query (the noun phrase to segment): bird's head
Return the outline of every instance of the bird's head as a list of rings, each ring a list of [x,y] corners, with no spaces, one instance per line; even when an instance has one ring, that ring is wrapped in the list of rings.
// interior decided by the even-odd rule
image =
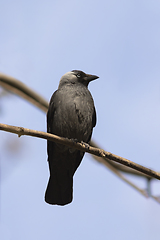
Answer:
[[[66,84],[78,84],[78,83],[82,84],[87,87],[90,81],[92,81],[100,77],[97,77],[99,76],[87,74],[82,71],[78,70],[74,70],[70,72],[68,72],[61,77],[59,85],[59,88]]]

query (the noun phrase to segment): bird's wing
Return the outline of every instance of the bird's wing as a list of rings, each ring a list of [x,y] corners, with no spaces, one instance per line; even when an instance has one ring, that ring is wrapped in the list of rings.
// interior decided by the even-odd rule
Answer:
[[[48,133],[52,133],[52,129],[54,117],[55,109],[56,109],[55,106],[55,102],[56,92],[58,91],[55,91],[51,98],[49,105],[48,111],[47,114],[47,131]],[[48,141],[47,141],[47,151],[49,155],[50,144],[52,144],[53,146],[54,142]]]
[[[96,111],[94,106],[94,111],[92,117],[92,130],[90,135],[87,141],[87,143],[89,143],[91,139],[93,128],[94,126],[95,128],[97,118],[96,117]]]
[[[95,127],[97,119],[96,116],[96,111],[94,106],[94,110],[92,118],[92,126]]]
[[[53,125],[53,121],[55,110],[55,99],[57,91],[55,91],[51,98],[49,105],[48,111],[47,114],[47,132],[50,133],[52,132],[52,129],[51,129]]]

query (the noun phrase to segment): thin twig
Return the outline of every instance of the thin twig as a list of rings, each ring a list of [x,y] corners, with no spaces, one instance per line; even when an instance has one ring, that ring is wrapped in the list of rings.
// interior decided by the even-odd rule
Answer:
[[[20,96],[33,104],[39,108],[46,112],[48,109],[49,103],[42,97],[30,88],[25,85],[25,84],[18,80],[10,76],[0,73],[0,85],[7,90],[19,96]]]
[[[110,161],[109,159],[105,159],[106,162],[113,167],[118,170],[125,173],[130,174],[141,177],[144,177],[148,179],[148,178],[152,178],[147,175],[143,173],[139,172],[138,171],[128,167],[115,162]],[[91,141],[90,145],[94,147],[99,148],[99,147],[95,142]],[[96,160],[98,161],[97,158]],[[94,155],[93,157],[95,157]]]
[[[152,200],[153,199],[160,204],[160,196],[155,196],[151,195]]]
[[[19,137],[23,135],[27,135],[35,137],[37,137],[50,140],[51,141],[53,141],[57,143],[67,145],[67,146],[75,148],[84,152],[87,152],[102,158],[111,160],[117,162],[141,172],[147,174],[147,175],[157,179],[160,180],[160,174],[152,170],[133,162],[127,159],[120,157],[109,152],[104,151],[104,150],[92,147],[85,143],[81,142],[81,143],[65,138],[57,136],[52,134],[34,130],[28,129],[26,128],[13,126],[4,124],[0,124],[0,130],[1,130],[13,133],[18,134]]]
[[[144,196],[148,198],[148,194],[147,191],[138,187],[126,178],[125,179],[124,175],[119,172],[116,168],[112,166],[109,162],[111,162],[111,161],[104,159],[100,157],[98,157],[94,155],[92,155],[95,160],[103,164],[108,168],[121,179],[124,181],[128,184],[135,189]]]

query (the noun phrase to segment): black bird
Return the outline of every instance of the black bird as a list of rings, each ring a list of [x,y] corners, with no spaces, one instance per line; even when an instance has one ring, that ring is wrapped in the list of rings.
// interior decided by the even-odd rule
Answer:
[[[51,98],[47,115],[47,132],[52,133],[59,136],[64,137],[71,139],[75,139],[80,142],[82,141],[88,143],[91,138],[93,128],[96,124],[96,113],[92,96],[88,89],[89,82],[98,78],[98,76],[86,74],[83,72],[78,70],[74,70],[63,75],[60,81],[59,86],[57,91],[55,91]],[[50,204],[65,205],[72,201],[73,185],[73,176],[76,170],[80,164],[82,159],[84,155],[84,152],[59,144],[49,141],[47,141],[48,160],[49,164],[50,176],[48,184],[45,195],[45,201]]]

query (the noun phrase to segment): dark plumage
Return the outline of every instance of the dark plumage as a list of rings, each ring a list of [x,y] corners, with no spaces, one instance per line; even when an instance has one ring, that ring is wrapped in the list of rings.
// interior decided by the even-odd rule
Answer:
[[[76,70],[71,71],[62,76],[59,85],[58,90],[54,92],[51,98],[47,115],[47,132],[55,134],[59,136],[65,137],[88,143],[91,138],[93,128],[96,124],[96,113],[94,105],[93,99],[88,89],[89,82],[93,80],[99,78],[94,75],[85,74],[84,72]],[[72,201],[73,183],[73,176],[81,161],[84,155],[84,152],[49,141],[47,143],[48,159],[50,172],[50,176],[47,188],[45,195],[45,201],[50,204],[64,205],[69,203]]]

